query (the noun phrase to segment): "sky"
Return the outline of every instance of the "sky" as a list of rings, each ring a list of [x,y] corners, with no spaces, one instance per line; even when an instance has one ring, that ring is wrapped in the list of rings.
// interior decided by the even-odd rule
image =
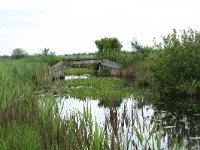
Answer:
[[[200,0],[0,0],[0,55],[10,55],[14,48],[21,48],[25,50],[30,54],[41,53],[41,49],[48,48],[56,53],[56,55],[60,55],[76,53],[83,53],[96,52],[97,50],[94,41],[106,37],[117,37],[123,46],[123,50],[131,51],[131,46],[130,44],[133,39],[137,39],[142,45],[153,45],[154,36],[157,42],[160,42],[162,36],[172,33],[172,29],[181,30],[191,28],[200,31]]]

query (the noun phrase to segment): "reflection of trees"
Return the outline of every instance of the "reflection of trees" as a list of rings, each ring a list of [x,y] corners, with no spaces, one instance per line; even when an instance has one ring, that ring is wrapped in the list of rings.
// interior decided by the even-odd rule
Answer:
[[[101,107],[99,106],[109,107],[107,108],[112,107],[120,107],[120,105],[123,101],[123,99],[117,99],[119,100],[113,99],[114,100],[107,99],[103,99],[99,101],[98,106]]]
[[[137,114],[136,109],[135,102],[132,102],[131,106],[127,107],[127,103],[125,102],[123,102],[120,107],[121,108],[114,106],[116,105],[110,105],[107,109],[105,117],[106,118],[105,125],[105,130],[108,135],[110,135],[110,148],[113,149],[129,149],[131,145],[131,147],[137,147],[139,144],[138,145],[138,140],[135,134],[136,134],[134,128],[137,127],[137,121],[138,121],[136,116]],[[148,132],[146,131],[150,129],[147,127],[145,120],[146,121],[148,117],[144,115],[143,111],[142,113],[143,118],[144,117],[142,120],[143,124],[142,125],[142,132]],[[135,145],[133,146],[133,142],[136,142]],[[142,108],[142,110],[144,109],[146,108]]]
[[[142,102],[133,102],[131,107],[127,107],[127,103],[118,101],[110,101],[105,104],[100,102],[99,104],[107,107],[106,110],[105,132],[110,136],[110,149],[125,149],[132,144],[134,140],[134,144],[138,144],[138,140],[135,132],[133,128],[137,128],[137,123],[140,122],[142,127],[142,133],[144,137],[146,136],[148,137],[154,123],[156,126],[155,132],[161,130],[162,136],[162,141],[167,144],[168,148],[174,148],[176,144],[181,143],[181,139],[187,147],[187,149],[193,149],[194,146],[200,147],[200,142],[196,140],[192,140],[188,137],[193,137],[200,136],[200,115],[198,115],[200,112],[200,104],[193,105],[195,104],[191,103],[191,105],[181,103],[171,102],[169,101],[165,102],[151,103],[148,100],[147,104],[144,99]],[[163,128],[167,126],[176,126],[173,128]],[[151,109],[151,114],[146,113]],[[138,120],[136,116],[139,116],[140,120]],[[128,134],[127,139],[124,135]],[[154,108],[153,115],[152,112]]]
[[[189,106],[178,103],[174,102],[166,102],[158,105],[154,105],[155,109],[159,111],[154,112],[153,118],[151,121],[152,124],[155,120],[161,120],[161,125],[162,127],[169,126],[176,126],[173,128],[167,129],[163,129],[163,136],[167,136],[168,140],[168,146],[171,146],[184,139],[185,144],[190,148],[195,145],[199,145],[198,141],[193,140],[193,141],[189,139],[189,137],[193,137],[200,136],[200,116],[193,115],[200,112],[200,105],[198,106],[199,110],[191,108],[195,105],[190,105],[190,108]],[[163,112],[164,109],[167,112]],[[159,125],[156,127],[159,128]]]
[[[124,132],[124,123],[129,123],[127,122],[126,109],[126,105],[125,103],[123,108],[124,108],[123,112],[121,112],[119,111],[119,107],[114,106],[113,104],[109,106],[105,117],[106,118],[105,125],[105,129],[107,133],[111,136],[110,147],[110,149],[121,149],[123,147],[124,143],[121,141],[123,137],[121,137]],[[123,145],[118,145],[121,144]]]
[[[118,126],[117,108],[115,107],[110,107],[109,109],[110,113],[109,120],[111,127],[111,149],[115,149],[115,137],[117,136]]]
[[[184,144],[186,144],[190,150],[192,146],[196,146],[200,149],[200,142],[197,140],[192,140],[188,137],[200,137],[200,104],[199,102],[194,100],[195,99],[184,99],[180,100],[180,99],[176,100],[177,98],[172,99],[166,98],[165,97],[164,102],[158,102],[154,96],[150,94],[146,94],[144,93],[142,98],[140,97],[142,93],[139,93],[136,97],[136,99],[139,99],[137,106],[137,108],[141,110],[143,113],[143,108],[147,105],[152,105],[152,108],[157,111],[155,111],[151,118],[151,123],[149,124],[154,124],[156,121],[156,129],[158,132],[161,127],[170,126],[174,126],[176,127],[167,129],[162,129],[163,133],[163,139],[167,138],[168,147],[172,147],[176,144],[180,142],[182,140],[184,140]],[[141,102],[139,101],[142,100]]]

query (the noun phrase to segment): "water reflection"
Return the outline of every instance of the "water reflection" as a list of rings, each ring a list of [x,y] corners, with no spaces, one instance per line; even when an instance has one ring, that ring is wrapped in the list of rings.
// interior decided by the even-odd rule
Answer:
[[[153,123],[155,119],[156,120],[161,120],[161,126],[165,127],[168,126],[176,126],[173,128],[164,129],[163,134],[163,136],[167,136],[168,142],[168,146],[173,145],[171,144],[175,141],[181,141],[183,138],[184,140],[185,145],[187,145],[187,149],[200,149],[200,145],[199,140],[195,140],[192,138],[200,136],[200,116],[199,114],[200,110],[200,106],[199,104],[195,104],[194,100],[191,105],[188,105],[188,101],[177,102],[173,101],[174,102],[168,101],[170,102],[165,102],[161,104],[153,106],[158,110],[154,112],[153,117],[155,118],[150,122]]]
[[[148,134],[151,125],[150,124],[150,118],[153,114],[153,110],[150,106],[146,106],[141,109],[138,109],[137,105],[139,103],[132,98],[134,97],[124,98],[122,103],[118,107],[118,102],[115,106],[114,101],[111,102],[109,107],[103,107],[98,103],[101,103],[97,100],[93,100],[87,99],[89,100],[84,101],[74,98],[69,97],[67,98],[58,98],[60,111],[61,110],[62,110],[61,115],[64,116],[70,113],[71,112],[75,112],[79,111],[83,114],[83,105],[89,105],[91,109],[93,120],[96,120],[99,125],[104,129],[105,133],[111,136],[110,138],[111,140],[110,145],[111,149],[114,148],[122,148],[124,149],[123,146],[127,145],[130,147],[133,146],[132,143],[133,141],[137,143],[138,143],[136,136],[134,134],[133,127],[137,127],[137,122],[135,117],[136,113],[140,121],[143,122],[144,126],[143,133]],[[121,141],[122,145],[122,146],[118,147],[116,147],[116,140]],[[125,143],[127,138],[129,138],[128,143],[128,144]],[[149,128],[145,128],[146,124],[148,124]],[[124,137],[129,136],[126,138]]]
[[[200,136],[200,105],[196,104],[191,105],[183,108],[182,104],[177,105],[174,103],[166,102],[154,104],[149,104],[141,103],[137,101],[132,97],[126,98],[123,99],[121,104],[111,101],[108,106],[109,107],[104,107],[101,102],[97,100],[93,100],[89,99],[83,101],[79,99],[70,97],[66,98],[58,98],[59,103],[59,107],[61,111],[61,115],[64,116],[71,112],[75,112],[79,111],[83,114],[83,106],[88,104],[91,109],[93,120],[96,120],[101,127],[104,128],[104,131],[111,136],[110,148],[119,148],[115,146],[116,140],[123,142],[128,142],[128,144],[123,144],[129,147],[124,148],[124,149],[133,149],[133,144],[140,146],[137,148],[142,148],[135,133],[136,129],[138,129],[140,124],[141,128],[141,132],[144,139],[148,137],[153,126],[155,126],[155,133],[160,130],[162,137],[161,142],[162,148],[174,148],[177,143],[183,142],[187,149],[199,149],[200,145],[199,140],[193,140],[196,138],[192,138]],[[195,105],[195,109],[191,107]],[[122,145],[120,148],[124,147]]]

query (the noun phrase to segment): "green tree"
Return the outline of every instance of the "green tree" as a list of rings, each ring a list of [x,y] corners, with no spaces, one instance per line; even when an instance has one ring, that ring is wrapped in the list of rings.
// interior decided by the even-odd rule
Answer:
[[[15,59],[19,59],[24,57],[28,55],[28,53],[26,51],[21,48],[17,48],[13,50],[11,54],[11,58]]]
[[[133,39],[131,42],[132,49],[137,52],[143,54],[143,56],[147,57],[153,52],[153,48],[148,46],[144,46],[139,43],[136,39]]]
[[[118,39],[114,37],[115,38],[110,38],[106,37],[99,40],[96,40],[95,43],[98,49],[97,55],[101,57],[109,57],[113,53],[117,52],[121,52],[121,48],[123,47],[121,43]]]
[[[200,36],[200,32],[194,31],[191,29],[186,30],[182,30],[180,35],[178,35],[176,30],[173,30],[173,33],[163,37],[163,45],[158,52],[153,54],[150,60],[150,69],[152,70],[154,77],[156,86],[162,95],[168,95],[172,96],[177,95],[199,95],[200,93]]]
[[[55,52],[50,51],[50,49],[48,48],[43,48],[45,49],[41,50],[42,51],[42,55],[46,56],[51,55],[55,55]]]

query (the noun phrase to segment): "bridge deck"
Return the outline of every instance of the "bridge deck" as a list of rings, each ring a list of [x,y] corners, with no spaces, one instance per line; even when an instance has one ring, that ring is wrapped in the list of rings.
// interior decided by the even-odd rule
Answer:
[[[102,63],[102,60],[100,59],[82,59],[80,60],[64,60],[63,63],[64,61],[64,66],[71,65],[87,64],[95,64]]]
[[[121,67],[120,65],[116,63],[106,59],[80,59],[78,60],[64,60],[63,63],[64,66],[73,65],[89,64],[102,64],[100,65],[105,66],[111,68],[120,69]]]

